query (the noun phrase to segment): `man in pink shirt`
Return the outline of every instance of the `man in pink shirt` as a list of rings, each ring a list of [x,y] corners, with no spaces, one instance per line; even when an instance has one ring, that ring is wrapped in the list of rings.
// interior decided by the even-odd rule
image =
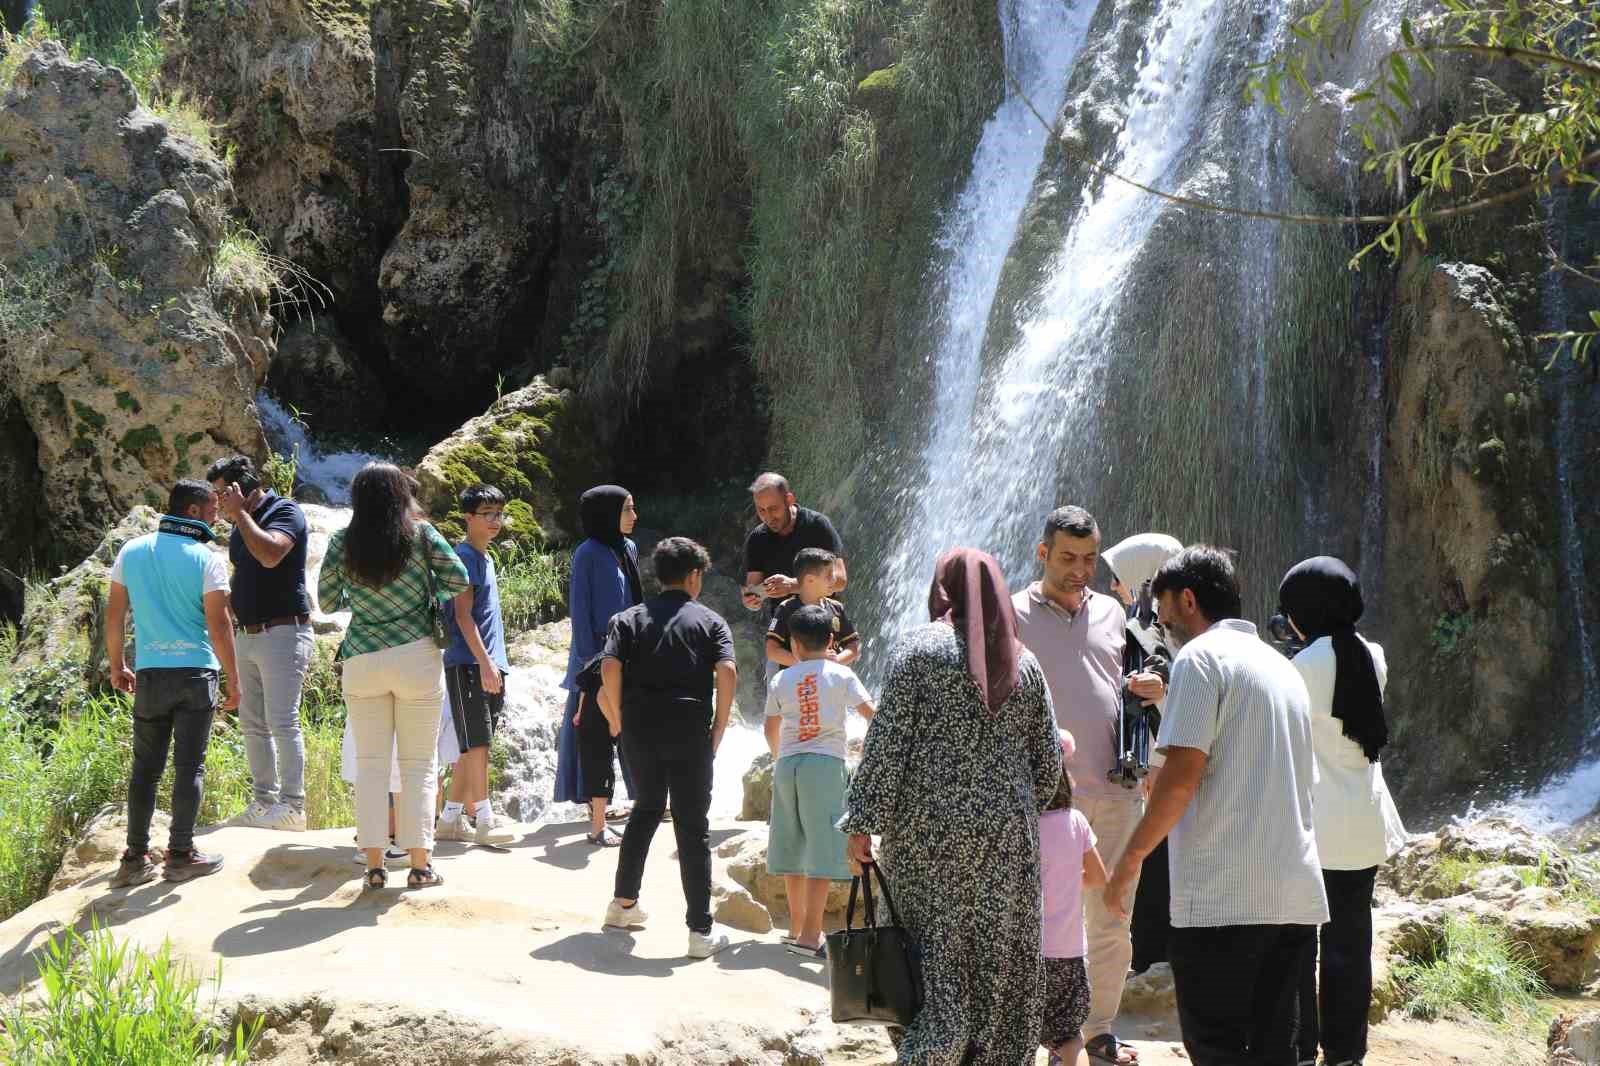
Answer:
[[[1020,638],[1038,660],[1045,674],[1059,726],[1074,736],[1077,749],[1066,764],[1075,781],[1075,806],[1085,815],[1104,854],[1120,855],[1144,813],[1142,790],[1110,782],[1107,775],[1116,763],[1115,728],[1122,704],[1126,611],[1116,598],[1090,589],[1099,561],[1101,534],[1093,517],[1079,506],[1058,507],[1047,518],[1037,554],[1043,568],[1042,578],[1013,597]],[[1090,1013],[1083,1028],[1088,1054],[1098,1062],[1130,1066],[1138,1060],[1135,1051],[1119,1042],[1112,1031],[1132,955],[1128,921],[1109,912],[1098,894],[1091,894],[1084,905],[1087,933],[1086,965],[1091,988]],[[1146,700],[1160,701],[1165,686],[1157,674],[1138,674],[1126,680],[1131,691]]]

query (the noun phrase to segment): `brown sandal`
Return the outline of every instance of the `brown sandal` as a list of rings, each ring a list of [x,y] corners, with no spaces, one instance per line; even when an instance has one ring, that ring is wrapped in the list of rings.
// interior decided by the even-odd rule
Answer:
[[[434,869],[431,865],[420,868],[412,867],[407,878],[407,888],[422,888],[443,885],[444,879]]]

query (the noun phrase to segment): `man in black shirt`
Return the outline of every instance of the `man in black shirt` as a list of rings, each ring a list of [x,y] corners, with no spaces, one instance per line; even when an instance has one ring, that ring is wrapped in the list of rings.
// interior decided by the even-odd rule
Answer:
[[[830,595],[836,595],[846,587],[847,574],[842,542],[827,515],[799,506],[787,480],[776,472],[759,475],[750,488],[761,524],[748,533],[745,549],[744,605],[751,611],[759,611],[765,598],[770,610],[780,601],[798,592],[799,584],[794,574],[794,558],[804,548],[819,548],[835,555],[835,566]]]
[[[307,523],[299,505],[264,488],[251,459],[238,455],[215,461],[206,474],[220,498],[220,509],[232,525],[228,555],[234,568],[231,583],[231,607],[238,627],[237,650],[241,687],[239,718],[254,787],[254,800],[234,824],[296,832],[305,831],[304,743],[299,714],[302,686],[315,650],[306,580]]]
[[[706,958],[727,946],[727,936],[713,936],[710,908],[711,867],[708,812],[711,799],[713,758],[726,730],[738,680],[731,629],[723,618],[697,602],[710,560],[704,548],[688,538],[670,537],[657,544],[652,557],[661,594],[613,616],[603,654],[600,707],[623,748],[634,779],[634,810],[621,844],[614,899],[608,907],[604,924],[624,929],[643,924],[646,914],[636,905],[649,847],[670,799],[689,929],[688,957]]]

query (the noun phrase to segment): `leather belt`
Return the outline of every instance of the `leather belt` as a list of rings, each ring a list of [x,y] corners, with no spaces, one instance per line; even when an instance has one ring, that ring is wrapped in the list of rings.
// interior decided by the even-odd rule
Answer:
[[[299,625],[310,624],[310,614],[301,614],[292,616],[283,616],[270,619],[262,623],[244,624],[239,627],[246,633],[254,635],[262,633],[274,627],[286,625]]]

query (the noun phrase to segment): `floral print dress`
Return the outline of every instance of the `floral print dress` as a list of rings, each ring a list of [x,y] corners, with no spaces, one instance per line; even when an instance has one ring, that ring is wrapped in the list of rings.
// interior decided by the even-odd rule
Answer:
[[[1031,653],[1022,654],[1020,684],[997,714],[988,712],[967,670],[964,637],[948,624],[932,623],[907,633],[894,647],[889,676],[867,735],[863,758],[849,788],[842,828],[849,833],[882,835],[881,860],[901,920],[922,951],[926,995],[923,1007],[898,1043],[900,1066],[1021,1066],[1034,1062],[1044,1004],[1038,814],[1055,793],[1062,770],[1061,745],[1043,673]]]

